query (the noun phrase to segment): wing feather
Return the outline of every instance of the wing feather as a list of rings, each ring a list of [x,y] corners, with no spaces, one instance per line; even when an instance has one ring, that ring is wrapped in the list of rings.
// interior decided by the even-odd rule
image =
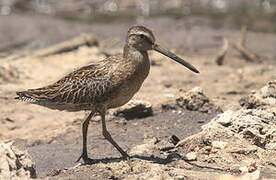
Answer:
[[[117,87],[122,83],[119,81],[112,81],[112,65],[117,64],[111,62],[107,60],[91,64],[83,67],[67,75],[55,83],[45,87],[34,89],[30,89],[26,91],[21,92],[17,92],[18,98],[22,100],[37,104],[48,104],[46,103],[55,104],[62,104],[66,103],[73,104],[93,104],[99,102],[105,101],[110,93]]]

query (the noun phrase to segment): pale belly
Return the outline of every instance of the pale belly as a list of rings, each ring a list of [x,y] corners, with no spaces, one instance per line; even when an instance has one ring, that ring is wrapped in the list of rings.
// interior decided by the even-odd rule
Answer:
[[[112,98],[107,104],[108,108],[115,108],[123,105],[130,101],[133,96],[137,93],[142,85],[143,81],[141,82],[132,82],[128,81],[118,90],[116,94],[117,94],[116,97]]]
[[[133,96],[138,92],[147,76],[148,76],[150,68],[148,62],[146,65],[142,66],[142,68],[134,73],[131,77],[127,80],[114,92],[114,96],[112,98],[111,97],[107,103],[107,107],[110,108],[115,108],[123,105],[130,101]]]

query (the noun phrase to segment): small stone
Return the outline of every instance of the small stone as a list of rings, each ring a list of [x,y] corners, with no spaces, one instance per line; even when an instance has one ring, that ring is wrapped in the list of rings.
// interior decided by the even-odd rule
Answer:
[[[201,93],[202,94],[203,93],[203,89],[200,87],[195,87],[190,91],[192,92]]]
[[[167,140],[163,140],[165,141],[161,141],[159,144],[159,149],[162,151],[168,151],[174,148],[176,146],[169,141]]]
[[[187,160],[192,161],[196,160],[197,158],[197,153],[195,152],[190,152],[186,154],[186,156]]]
[[[170,93],[165,93],[164,95],[163,93],[164,97],[170,98],[174,98],[176,96],[174,94]]]
[[[170,142],[174,144],[175,146],[180,140],[176,135],[172,135],[170,138]]]
[[[185,176],[179,175],[180,176],[176,176],[175,179],[178,180],[185,180]]]
[[[227,142],[219,141],[213,141],[212,143],[212,147],[219,149],[224,149],[228,143]]]
[[[256,162],[254,162],[249,165],[248,166],[248,172],[251,173],[257,170],[257,167]]]
[[[246,173],[240,178],[244,179],[257,180],[260,178],[260,174],[261,174],[260,170],[257,170],[251,173]]]
[[[242,175],[243,174],[248,173],[248,168],[245,166],[240,167],[239,169]]]
[[[165,139],[161,140],[158,144],[159,149],[162,151],[169,151],[175,148],[175,146],[180,140],[177,136],[173,135],[167,139]]]
[[[131,100],[130,102],[123,106],[115,110],[113,113],[116,116],[123,117],[128,120],[138,118],[142,118],[150,116],[154,115],[153,114],[152,105],[148,102],[140,100]]]
[[[219,107],[213,103],[211,101],[203,92],[202,88],[198,87],[196,87],[191,90],[186,92],[182,92],[176,100],[176,105],[180,108],[192,111],[197,111],[205,113],[218,112],[223,112],[220,107]]]
[[[232,119],[234,112],[231,110],[229,110],[219,115],[219,119],[218,117],[217,122],[224,126],[228,126],[231,125],[232,121]]]
[[[56,176],[60,174],[61,172],[61,170],[59,169],[54,169],[50,170],[47,174],[47,176]]]

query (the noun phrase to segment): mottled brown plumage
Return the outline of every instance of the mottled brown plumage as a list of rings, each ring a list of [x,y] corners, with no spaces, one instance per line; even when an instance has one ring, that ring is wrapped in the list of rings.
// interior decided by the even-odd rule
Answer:
[[[127,38],[123,54],[116,56],[112,56],[102,61],[85,66],[67,75],[53,84],[37,89],[31,89],[21,92],[17,92],[18,97],[15,97],[18,99],[43,106],[53,109],[69,111],[74,111],[89,110],[91,112],[83,124],[82,130],[83,134],[83,151],[78,161],[82,158],[86,164],[92,161],[87,157],[87,149],[86,145],[87,137],[87,133],[89,121],[96,112],[100,113],[102,120],[102,129],[104,137],[112,144],[113,144],[122,155],[124,159],[129,157],[126,152],[121,149],[108,132],[105,123],[105,114],[107,109],[118,107],[123,105],[129,101],[139,89],[145,79],[148,75],[150,68],[150,64],[147,51],[150,50],[155,50],[169,57],[185,66],[191,70],[198,73],[198,72],[193,66],[162,47],[155,42],[155,38],[152,32],[148,29],[142,26],[132,26],[127,33]]]
[[[69,111],[91,110],[91,107],[104,106],[108,109],[120,106],[126,103],[134,93],[138,91],[140,85],[148,73],[149,69],[149,63],[145,62],[138,64],[132,63],[134,61],[122,62],[123,56],[113,56],[97,63],[93,63],[87,66],[81,68],[67,75],[55,83],[48,86],[36,89],[30,89],[30,90],[18,93],[20,98],[25,98],[32,103],[42,105],[52,109],[64,110]],[[131,87],[126,87],[126,83],[131,81],[134,81],[138,83]],[[118,95],[125,97],[121,97],[114,101]],[[142,69],[143,67],[144,71],[138,71],[137,68]]]

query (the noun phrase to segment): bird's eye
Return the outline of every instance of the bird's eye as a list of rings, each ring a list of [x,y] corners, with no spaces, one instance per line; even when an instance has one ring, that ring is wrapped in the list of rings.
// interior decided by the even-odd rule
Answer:
[[[138,35],[141,37],[139,38],[146,39],[146,36],[142,34]]]

